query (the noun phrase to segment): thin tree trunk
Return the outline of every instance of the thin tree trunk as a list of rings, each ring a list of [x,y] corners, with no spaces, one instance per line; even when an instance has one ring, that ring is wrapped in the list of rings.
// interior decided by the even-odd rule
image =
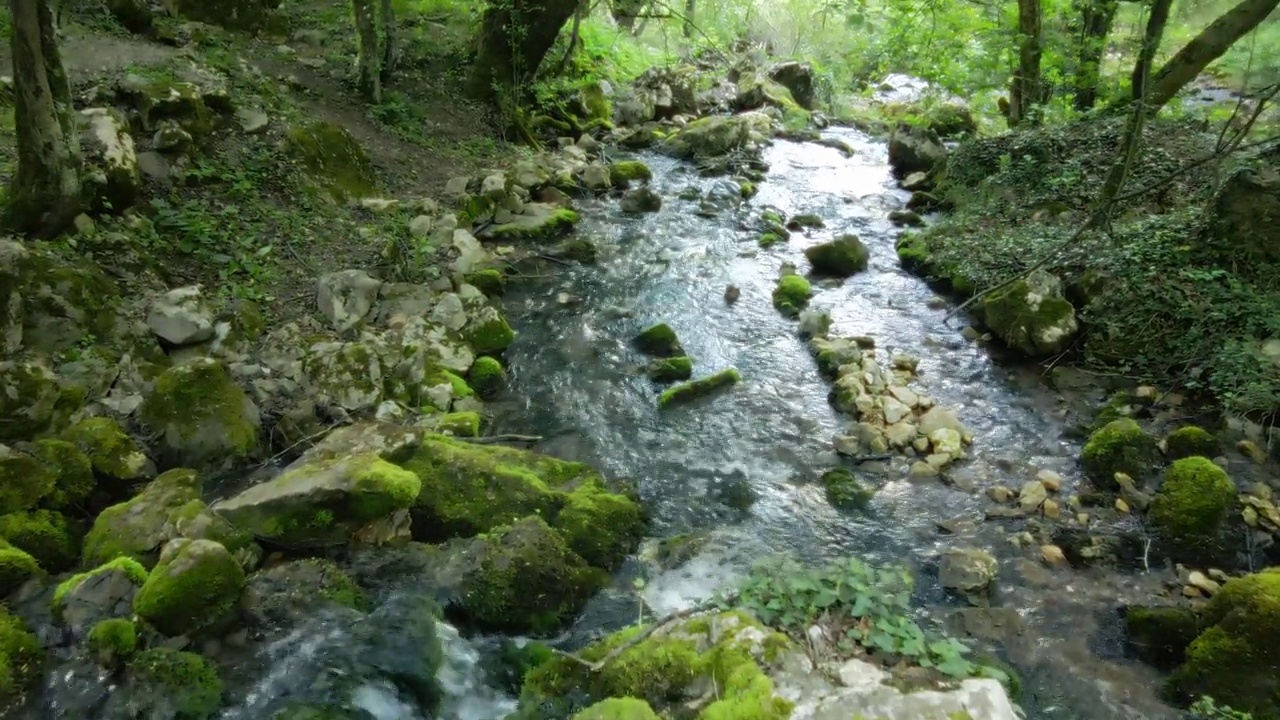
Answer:
[[[1244,0],[1222,15],[1186,45],[1154,75],[1146,102],[1153,112],[1161,108],[1200,73],[1207,65],[1225,53],[1233,44],[1260,24],[1280,5],[1280,0]]]
[[[374,14],[373,0],[352,0],[352,8],[358,43],[357,65],[359,89],[368,101],[375,104],[381,102],[381,90],[377,31]]]
[[[1009,113],[1007,117],[1009,126],[1014,127],[1028,118],[1033,107],[1043,102],[1043,86],[1040,67],[1043,52],[1042,43],[1042,26],[1040,0],[1019,0],[1018,30],[1020,38],[1019,65],[1011,84]]]
[[[481,24],[477,57],[471,73],[467,91],[475,98],[491,100],[503,92],[515,88],[532,77],[553,45],[561,29],[574,14],[580,0],[500,0],[487,5]]]
[[[682,28],[683,34],[685,38],[691,38],[694,30],[694,21],[696,6],[696,0],[686,0],[685,5],[684,19]]]
[[[590,10],[590,4],[589,0],[581,0],[577,9],[574,14],[573,22],[569,40],[567,44],[567,49],[560,63],[559,70],[562,74],[567,70],[580,42],[580,34],[581,23]]]
[[[396,19],[392,0],[381,0],[380,4],[381,20],[383,32],[382,62],[380,72],[382,82],[388,81],[394,73],[399,57],[399,50]]]
[[[10,41],[13,59],[15,116],[18,163],[10,184],[5,210],[5,222],[12,230],[49,238],[69,228],[85,205],[84,189],[81,181],[82,157],[69,84],[55,39],[53,15],[47,0],[10,0],[12,31]]]
[[[1097,101],[1101,66],[1106,45],[1118,7],[1118,0],[1090,0],[1082,12],[1081,35],[1075,81],[1074,106],[1077,111],[1085,112],[1093,108]]]

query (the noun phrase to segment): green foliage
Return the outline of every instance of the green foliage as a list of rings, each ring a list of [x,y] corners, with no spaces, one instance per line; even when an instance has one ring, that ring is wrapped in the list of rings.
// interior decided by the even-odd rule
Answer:
[[[962,678],[982,675],[1008,682],[1009,678],[1003,671],[978,664],[968,658],[971,649],[953,638],[936,636],[925,632],[911,617],[910,599],[914,580],[908,570],[900,567],[877,567],[851,557],[817,569],[806,569],[787,563],[764,563],[757,565],[737,589],[737,595],[730,600],[720,596],[713,601],[722,608],[738,607],[751,613],[765,623],[799,639],[803,638],[807,628],[820,621],[840,632],[839,648],[846,652],[866,652],[888,664],[904,661],[935,670],[947,677]]]
[[[1229,705],[1219,705],[1212,697],[1204,696],[1195,701],[1189,709],[1191,716],[1190,720],[1253,720],[1253,715],[1247,712],[1233,710]]]

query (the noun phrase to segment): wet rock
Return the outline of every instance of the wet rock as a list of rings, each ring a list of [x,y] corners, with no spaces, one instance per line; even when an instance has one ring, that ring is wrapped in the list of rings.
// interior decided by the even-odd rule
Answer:
[[[1040,546],[1040,557],[1042,562],[1047,566],[1057,568],[1069,566],[1069,563],[1064,552],[1060,547],[1050,544]]]
[[[739,149],[749,152],[756,152],[773,133],[773,122],[769,116],[760,112],[748,112],[737,115],[704,117],[690,123],[664,142],[664,147],[675,156],[688,159],[721,157]]]
[[[371,277],[362,270],[344,270],[323,275],[317,280],[316,291],[317,306],[332,328],[341,333],[352,329],[360,325],[370,313],[383,286],[382,282]]]
[[[998,571],[998,563],[991,554],[983,550],[971,548],[955,548],[944,552],[939,565],[939,579],[942,587],[956,591],[972,603],[977,605],[984,604],[992,591]]]
[[[1032,357],[1046,357],[1060,354],[1071,345],[1079,328],[1073,306],[1065,298],[1061,281],[1052,274],[1038,270],[1005,289],[986,297],[983,301],[984,319],[994,333],[1010,346]]]
[[[811,284],[805,278],[792,274],[784,274],[779,280],[772,294],[772,300],[775,307],[786,316],[797,316],[806,307],[813,294]]]
[[[930,172],[943,163],[947,156],[947,151],[937,134],[930,130],[901,123],[892,132],[889,139],[889,162],[895,173],[901,177],[916,172]]]
[[[662,207],[662,199],[653,189],[647,186],[643,186],[625,191],[620,199],[620,207],[623,212],[632,214],[656,212]]]
[[[201,343],[212,338],[214,334],[214,314],[212,308],[204,296],[202,286],[192,285],[171,290],[153,301],[147,320],[148,326],[154,334],[175,347]]]
[[[724,299],[727,304],[731,305],[737,302],[741,295],[741,290],[736,286],[731,284],[726,286],[724,294]]]
[[[315,558],[284,562],[260,571],[248,578],[243,604],[246,615],[259,627],[283,626],[290,628],[300,625],[308,618],[334,605],[359,610],[366,608],[367,599],[361,589],[338,567],[331,561]]]
[[[504,222],[486,226],[477,236],[482,239],[506,242],[520,242],[541,243],[558,239],[570,233],[579,220],[578,214],[569,208],[559,207],[545,203],[527,203],[519,213],[513,215]]]
[[[582,186],[588,190],[595,192],[604,191],[613,185],[610,174],[610,168],[604,164],[594,163],[586,166],[583,170],[581,178]]]
[[[102,710],[103,717],[140,717],[158,720],[178,720],[213,717],[221,705],[222,684],[215,667],[211,662],[197,654],[163,647],[146,649],[134,657],[122,682],[115,687]]]
[[[246,458],[258,448],[261,418],[257,407],[231,378],[224,365],[210,358],[198,358],[166,370],[160,375],[139,409],[139,418],[151,430],[160,434],[163,452],[175,465],[194,467]]]
[[[658,401],[659,409],[689,402],[724,390],[741,381],[741,375],[736,369],[730,368],[706,377],[676,385],[663,392]]]
[[[67,629],[75,639],[84,639],[92,628],[100,622],[107,619],[132,617],[134,599],[147,577],[147,570],[131,558],[118,558],[93,569],[64,580],[56,589],[53,600],[53,607],[55,618],[59,625]]]
[[[1124,609],[1124,622],[1128,649],[1141,660],[1166,671],[1175,668],[1184,661],[1186,650],[1199,633],[1200,626],[1194,612],[1184,607],[1150,607],[1132,606]]]
[[[825,472],[821,477],[821,483],[824,487],[827,500],[834,508],[848,510],[864,509],[870,501],[874,493],[863,486],[849,469],[837,468]]]
[[[686,356],[658,359],[648,365],[646,372],[650,379],[659,383],[667,383],[690,379],[692,375],[692,360]]]
[[[832,326],[833,321],[829,313],[825,311],[807,310],[800,313],[799,322],[799,334],[802,339],[819,338],[826,338]]]
[[[1037,480],[1032,480],[1024,484],[1018,494],[1018,498],[1021,509],[1025,512],[1029,513],[1033,513],[1040,509],[1047,499],[1047,490],[1041,482]]]
[[[675,357],[685,355],[684,351],[674,330],[664,322],[649,327],[634,338],[633,343],[642,353],[657,357]]]
[[[924,220],[916,212],[909,210],[893,210],[888,215],[889,221],[894,225],[900,227],[920,227],[924,225]]]
[[[901,188],[910,192],[927,191],[931,189],[933,184],[928,173],[919,171],[908,174],[900,183]]]
[[[1035,479],[1041,483],[1049,493],[1054,493],[1059,492],[1061,488],[1062,479],[1059,473],[1047,469],[1037,472]]]
[[[842,235],[831,241],[806,248],[805,253],[811,264],[813,272],[818,275],[841,277],[848,277],[867,268],[870,252],[855,234]]]

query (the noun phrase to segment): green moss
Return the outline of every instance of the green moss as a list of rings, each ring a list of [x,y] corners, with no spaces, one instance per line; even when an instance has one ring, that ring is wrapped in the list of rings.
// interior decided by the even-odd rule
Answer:
[[[4,542],[0,542],[0,588],[6,595],[19,587],[32,578],[41,574],[40,568],[35,558],[28,553]]]
[[[28,689],[33,688],[42,676],[44,661],[42,649],[37,639],[26,627],[21,619],[9,613],[7,609],[0,605],[0,708],[16,704]]]
[[[53,485],[40,504],[58,511],[79,505],[87,499],[97,485],[91,461],[88,456],[69,441],[54,439],[40,439],[33,443],[32,455],[49,471],[54,475]]]
[[[686,356],[660,359],[649,365],[647,372],[651,380],[661,383],[666,383],[689,379],[692,375],[692,359]]]
[[[177,714],[173,716],[182,720],[206,720],[216,713],[221,704],[222,684],[216,669],[209,661],[193,653],[161,648],[153,648],[138,653],[128,667],[133,682],[146,689],[146,694],[160,697],[172,704]]]
[[[573,716],[572,720],[660,720],[649,704],[636,698],[610,698],[594,704]]]
[[[781,227],[785,225],[785,218],[778,212],[771,209],[761,211],[760,219],[763,224],[769,225],[773,225]]]
[[[560,535],[550,529],[540,517],[527,517],[508,527],[498,528],[478,539],[477,553],[478,569],[467,577],[462,586],[464,611],[471,621],[484,628],[506,632],[541,633],[552,631],[581,609],[589,597],[605,583],[606,575],[591,567],[568,547]]]
[[[593,566],[609,570],[616,568],[636,547],[644,534],[645,523],[641,507],[631,498],[607,491],[597,479],[593,478],[580,485],[567,496],[565,505],[556,518],[554,524],[555,528],[564,538],[570,548]]]
[[[837,468],[825,472],[820,479],[825,488],[827,501],[834,507],[841,509],[861,509],[865,508],[873,496],[873,491],[864,488],[849,469]]]
[[[1141,660],[1165,670],[1171,670],[1183,662],[1186,649],[1201,631],[1200,622],[1195,612],[1188,608],[1176,607],[1130,607],[1125,610],[1124,619],[1127,642]]]
[[[591,264],[597,262],[599,253],[596,242],[588,238],[580,237],[571,237],[558,244],[552,251],[552,255],[561,259],[574,261],[584,264]]]
[[[450,384],[452,399],[459,399],[473,397],[476,393],[470,384],[459,375],[445,368],[437,368],[428,372],[423,381],[423,387],[433,387],[443,384]],[[443,410],[448,408],[439,408]]]
[[[341,125],[325,122],[317,122],[302,127],[290,129],[286,141],[286,150],[300,161],[307,172],[338,201],[374,195],[377,179],[376,171],[370,159],[355,137]]]
[[[60,393],[58,379],[41,360],[0,361],[0,410],[0,442],[26,439],[48,427],[55,413],[55,409]]]
[[[505,289],[506,281],[506,276],[502,271],[495,269],[484,269],[465,274],[462,282],[472,285],[488,296],[497,296],[502,294]]]
[[[59,513],[47,510],[37,510],[23,513],[16,513],[0,516],[0,537],[11,545],[30,554],[46,572],[56,573],[64,571],[74,565],[79,555],[76,539],[65,517]]]
[[[556,208],[544,217],[540,217],[535,221],[514,221],[491,228],[488,233],[492,239],[505,242],[539,242],[551,240],[567,234],[576,226],[579,220],[579,213],[567,208]]]
[[[1229,580],[1209,602],[1201,615],[1202,627],[1207,628],[1188,646],[1185,663],[1169,678],[1169,689],[1181,700],[1205,695],[1228,700],[1234,709],[1252,713],[1255,717],[1268,719],[1280,717],[1280,625],[1280,568],[1271,568],[1262,572]]]
[[[805,254],[810,262],[815,275],[839,277],[847,277],[867,269],[869,258],[869,251],[856,235],[846,234],[826,243],[812,246],[805,250]]]
[[[685,355],[684,351],[674,330],[665,323],[658,323],[644,330],[634,338],[633,343],[643,353],[657,357],[676,357]]]
[[[85,580],[95,575],[107,572],[122,572],[136,585],[141,586],[146,582],[149,573],[143,565],[132,558],[126,557],[118,557],[89,571],[77,574],[63,581],[56,587],[52,600],[52,604],[55,610],[60,607],[68,594],[72,592]]]
[[[1153,500],[1147,515],[1147,522],[1168,545],[1173,554],[1180,559],[1190,562],[1208,562],[1222,554],[1221,542],[1225,522],[1236,500],[1236,488],[1224,470],[1206,458],[1194,456],[1175,461],[1166,471],[1163,483]]]
[[[457,437],[480,437],[482,417],[475,411],[451,413],[441,416],[438,421],[437,427],[440,432],[445,432]]]
[[[511,344],[515,337],[515,333],[503,316],[499,314],[495,314],[488,319],[480,323],[471,322],[463,331],[464,338],[474,351],[481,355],[501,353]]]
[[[1091,482],[1100,490],[1118,490],[1118,485],[1114,479],[1115,473],[1124,473],[1140,482],[1151,473],[1158,458],[1158,448],[1154,439],[1149,435],[1132,419],[1120,419],[1109,423],[1093,433],[1082,450],[1081,463]]]
[[[982,299],[983,320],[999,338],[1011,347],[1033,357],[1060,352],[1064,343],[1071,340],[1065,329],[1074,329],[1075,308],[1064,298],[1047,295],[1042,287],[1023,279]]]
[[[742,179],[744,180],[739,180],[740,194],[743,199],[749,199],[758,194],[758,188],[756,184],[748,180]]]
[[[360,720],[360,716],[343,709],[325,705],[297,702],[292,702],[271,715],[271,720]]]
[[[659,397],[658,406],[662,408],[691,401],[735,384],[741,381],[741,375],[735,368],[729,368],[707,377],[679,384],[668,389]]]
[[[475,360],[468,372],[468,377],[470,384],[482,399],[491,399],[501,392],[506,383],[506,373],[500,361],[488,356],[481,356]]]
[[[767,248],[785,241],[786,238],[778,234],[771,232],[766,232],[761,235],[758,241],[758,243],[761,248]]]
[[[22,453],[14,453],[0,456],[0,514],[22,511],[35,505],[54,489],[55,477],[50,468],[44,465],[35,457]]]
[[[600,82],[596,80],[591,80],[582,86],[579,91],[579,98],[586,112],[585,119],[600,121],[607,123],[612,119],[612,106]]]
[[[374,458],[358,470],[354,479],[354,485],[350,498],[352,516],[360,521],[370,521],[384,517],[397,510],[410,507],[419,494],[422,484],[417,475],[412,472],[379,458]]]
[[[772,294],[772,298],[775,308],[787,315],[798,315],[801,310],[807,306],[812,293],[812,288],[808,280],[797,275],[786,275],[781,278]]]
[[[92,628],[87,637],[88,650],[97,662],[104,667],[115,667],[133,656],[138,647],[138,641],[136,627],[132,621],[120,618],[114,618],[101,621]]]
[[[647,165],[639,161],[617,161],[609,165],[610,176],[616,183],[624,183],[634,181],[648,181],[652,179],[652,172]]]
[[[205,540],[177,541],[166,548],[159,564],[152,570],[133,603],[135,613],[162,633],[170,636],[189,635],[217,626],[230,617],[238,606],[245,586],[245,574],[233,556],[220,544]]]
[[[75,445],[88,456],[95,471],[106,477],[119,480],[134,480],[139,478],[148,465],[148,460],[140,447],[112,418],[96,417],[87,419],[75,425],[65,433],[65,439]]]
[[[232,379],[221,363],[207,359],[188,362],[166,370],[156,379],[153,389],[139,409],[139,416],[143,423],[155,431],[165,433],[165,443],[172,448],[181,448],[184,462],[192,463],[247,457],[258,445],[258,427],[250,412],[251,404],[244,392]]]
[[[1170,433],[1166,438],[1165,443],[1167,455],[1170,459],[1175,460],[1193,456],[1200,456],[1210,458],[1216,457],[1220,452],[1220,446],[1216,438],[1206,430],[1197,426],[1185,426]]]
[[[180,468],[165,472],[152,481],[143,491],[128,501],[107,508],[101,512],[84,538],[83,547],[83,565],[90,567],[97,566],[122,556],[129,557],[148,565],[153,564],[158,547],[174,535],[163,530],[168,526],[172,526],[175,513],[199,499],[202,487],[197,472]]]
[[[821,217],[816,214],[810,213],[800,213],[790,218],[787,223],[788,229],[797,230],[805,228],[825,228],[825,223]]]

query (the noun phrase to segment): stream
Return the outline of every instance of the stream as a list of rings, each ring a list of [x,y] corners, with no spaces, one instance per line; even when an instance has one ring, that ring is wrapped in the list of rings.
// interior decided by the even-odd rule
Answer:
[[[756,559],[784,552],[810,564],[850,555],[915,568],[922,620],[962,627],[974,644],[992,640],[1023,679],[1022,705],[1029,717],[1080,720],[1177,717],[1154,693],[1160,679],[1151,670],[1123,658],[1119,606],[1149,598],[1160,588],[1155,575],[1044,569],[1034,549],[1017,549],[997,523],[982,522],[986,487],[998,484],[1016,488],[1045,468],[1062,474],[1064,498],[1082,480],[1076,465],[1079,443],[1065,438],[1058,400],[1030,370],[998,365],[984,346],[962,339],[959,320],[944,326],[946,307],[923,282],[900,269],[893,246],[897,233],[885,217],[909,198],[891,179],[885,144],[853,129],[827,130],[856,150],[850,158],[827,146],[778,140],[765,152],[770,171],[753,200],[711,218],[701,215],[688,187],[723,194],[725,178],[701,178],[692,166],[656,154],[640,153],[665,204],[658,213],[624,216],[614,199],[580,201],[580,235],[597,240],[601,257],[595,266],[556,269],[550,277],[521,284],[504,302],[520,335],[508,351],[514,391],[497,410],[495,431],[542,435],[538,451],[595,464],[609,476],[634,482],[651,514],[654,537],[699,531],[712,537],[690,563],[646,578],[644,601],[658,615],[688,606],[735,581]],[[901,461],[849,466],[877,493],[865,515],[840,512],[827,505],[818,475],[841,464],[830,441],[848,421],[827,403],[828,388],[791,320],[773,308],[770,295],[785,261],[805,271],[804,247],[845,232],[857,233],[871,250],[870,268],[844,281],[817,283],[810,307],[831,312],[834,335],[870,335],[881,352],[902,351],[920,357],[919,384],[942,404],[953,408],[976,437],[969,459],[950,469],[946,479],[910,480]],[[656,321],[671,324],[694,363],[695,378],[735,366],[745,379],[731,390],[689,405],[658,411],[656,386],[646,378],[629,339]],[[973,610],[939,590],[933,560],[951,545],[986,548],[1002,560],[996,608]],[[628,575],[599,597],[561,641],[570,648],[635,620],[637,601]],[[764,206],[822,216],[827,228],[794,234],[789,242],[760,250],[753,221]],[[728,283],[741,287],[741,300],[729,306],[722,296]],[[969,518],[948,524],[952,534],[939,532],[938,522]],[[621,573],[642,574],[639,562]]]

